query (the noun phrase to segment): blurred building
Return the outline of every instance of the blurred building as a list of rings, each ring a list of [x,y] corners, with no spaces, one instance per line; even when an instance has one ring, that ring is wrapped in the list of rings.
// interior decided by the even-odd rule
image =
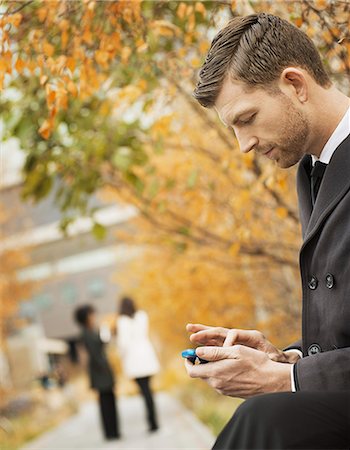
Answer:
[[[20,271],[19,278],[25,280],[35,280],[36,286],[35,293],[21,304],[20,315],[30,322],[41,324],[47,338],[63,339],[70,343],[74,342],[78,332],[72,317],[74,309],[81,303],[92,303],[100,314],[115,312],[119,288],[112,278],[121,266],[139,253],[140,249],[117,242],[116,231],[130,228],[129,221],[136,213],[134,207],[105,202],[95,197],[91,199],[92,205],[98,208],[96,220],[107,228],[106,239],[98,240],[91,234],[92,222],[90,218],[81,218],[70,228],[68,238],[59,229],[60,212],[54,203],[54,193],[40,203],[23,203],[21,199],[21,181],[19,171],[23,163],[23,157],[13,141],[6,148],[2,147],[2,173],[0,191],[0,203],[9,213],[9,218],[2,227],[1,251],[17,247],[27,248],[30,253],[30,266]]]

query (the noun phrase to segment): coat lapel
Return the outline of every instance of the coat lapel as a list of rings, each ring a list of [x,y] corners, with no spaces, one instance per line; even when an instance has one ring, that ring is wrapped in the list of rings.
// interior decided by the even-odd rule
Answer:
[[[305,230],[303,248],[313,236],[321,224],[336,206],[350,188],[350,134],[339,146],[330,161],[324,175],[317,197],[314,207]],[[300,199],[303,203],[300,204],[301,208],[305,207],[305,199]],[[308,215],[308,207],[305,208],[304,216]],[[309,193],[309,204],[311,202]]]

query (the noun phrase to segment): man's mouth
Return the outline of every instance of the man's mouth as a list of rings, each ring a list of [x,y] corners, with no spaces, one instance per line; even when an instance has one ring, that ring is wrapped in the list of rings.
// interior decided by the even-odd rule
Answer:
[[[264,157],[265,156],[270,159],[272,159],[272,153],[274,149],[275,148],[271,148],[270,150],[264,153]]]

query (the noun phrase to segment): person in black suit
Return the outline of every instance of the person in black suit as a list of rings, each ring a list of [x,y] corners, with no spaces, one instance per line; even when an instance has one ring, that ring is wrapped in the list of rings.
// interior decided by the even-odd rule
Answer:
[[[223,123],[233,129],[242,153],[255,152],[268,158],[281,168],[288,168],[299,163],[297,182],[300,215],[304,241],[300,251],[300,268],[303,297],[302,338],[283,350],[278,349],[258,331],[210,327],[200,324],[187,324],[193,343],[204,346],[197,349],[198,356],[210,362],[195,366],[186,360],[186,368],[190,376],[203,379],[222,394],[247,399],[237,410],[216,441],[214,449],[350,449],[350,99],[332,83],[314,44],[302,31],[287,21],[270,14],[261,13],[232,19],[215,37],[200,73],[194,96],[203,107],[214,107]]]
[[[88,369],[90,379],[91,387],[97,391],[99,396],[99,405],[104,434],[106,439],[120,439],[119,423],[116,405],[116,400],[114,392],[114,377],[105,352],[104,345],[98,332],[96,325],[95,309],[89,305],[79,306],[75,312],[75,319],[82,329],[81,339],[86,349],[89,358]]]

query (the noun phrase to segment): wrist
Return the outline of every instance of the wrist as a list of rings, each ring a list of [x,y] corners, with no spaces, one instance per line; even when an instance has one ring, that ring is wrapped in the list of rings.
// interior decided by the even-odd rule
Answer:
[[[291,377],[291,373],[290,375],[291,367],[289,364],[281,363],[276,363],[276,366],[274,368],[274,374],[271,392],[292,392]]]

